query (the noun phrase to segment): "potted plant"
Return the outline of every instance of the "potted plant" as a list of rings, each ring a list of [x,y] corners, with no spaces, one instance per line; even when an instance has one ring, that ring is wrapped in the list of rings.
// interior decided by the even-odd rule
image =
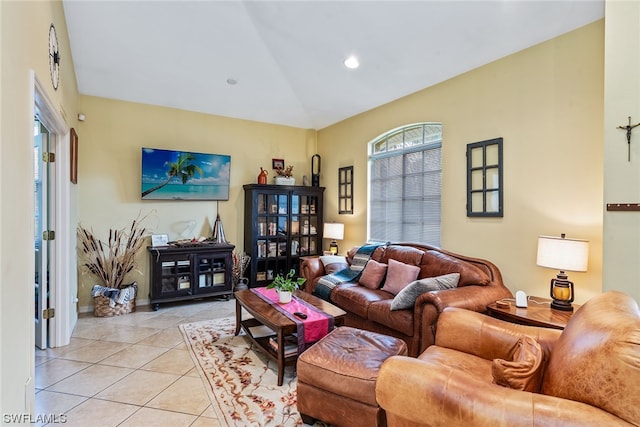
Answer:
[[[277,185],[295,185],[295,179],[293,176],[293,167],[294,166],[290,165],[285,168],[280,167],[275,169],[276,175],[274,178]]]
[[[275,277],[274,281],[270,283],[267,287],[269,289],[275,288],[279,295],[279,299],[280,303],[289,303],[292,298],[292,293],[302,285],[307,280],[304,278],[300,278],[294,279],[295,272],[292,268],[286,276],[279,274]]]

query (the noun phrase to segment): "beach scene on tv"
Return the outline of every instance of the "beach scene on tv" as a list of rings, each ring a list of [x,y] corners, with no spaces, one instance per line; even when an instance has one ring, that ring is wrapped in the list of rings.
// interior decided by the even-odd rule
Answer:
[[[141,197],[145,200],[229,200],[230,171],[230,156],[226,155],[189,152],[149,148],[142,148],[142,190]]]

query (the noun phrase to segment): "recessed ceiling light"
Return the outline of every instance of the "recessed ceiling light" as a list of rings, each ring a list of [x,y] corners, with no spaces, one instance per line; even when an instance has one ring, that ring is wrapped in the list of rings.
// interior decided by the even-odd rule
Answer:
[[[236,80],[232,78],[229,78],[226,80],[227,84],[232,85],[236,85],[238,83],[237,80]]]
[[[344,60],[344,64],[347,68],[354,69],[358,68],[359,67],[359,63],[358,59],[354,56],[351,56]]]

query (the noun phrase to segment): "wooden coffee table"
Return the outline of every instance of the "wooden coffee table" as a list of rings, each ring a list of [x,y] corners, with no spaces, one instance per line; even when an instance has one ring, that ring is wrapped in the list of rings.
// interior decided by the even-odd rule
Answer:
[[[278,370],[278,386],[283,384],[285,366],[295,365],[298,354],[286,357],[284,353],[286,336],[297,332],[297,324],[267,302],[250,290],[242,290],[234,293],[236,304],[236,328],[235,335],[239,334],[241,329],[245,331],[246,336],[271,359],[277,362]],[[297,290],[294,295],[333,317],[335,326],[339,326],[343,324],[346,312],[330,303],[303,291]],[[254,337],[249,328],[264,325],[275,331],[278,345],[278,351],[273,350],[269,344],[269,337]],[[243,308],[254,317],[242,320],[242,312]]]

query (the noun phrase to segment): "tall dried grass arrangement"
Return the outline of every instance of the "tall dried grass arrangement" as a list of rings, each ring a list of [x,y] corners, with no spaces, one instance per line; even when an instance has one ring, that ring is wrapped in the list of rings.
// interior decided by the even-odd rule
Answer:
[[[107,242],[98,239],[92,229],[87,229],[81,225],[78,226],[77,232],[79,252],[84,267],[99,280],[103,286],[119,289],[126,286],[125,279],[136,267],[136,257],[139,251],[143,248],[148,231],[142,224],[147,217],[145,215],[134,220],[128,228],[109,230],[109,237]]]

